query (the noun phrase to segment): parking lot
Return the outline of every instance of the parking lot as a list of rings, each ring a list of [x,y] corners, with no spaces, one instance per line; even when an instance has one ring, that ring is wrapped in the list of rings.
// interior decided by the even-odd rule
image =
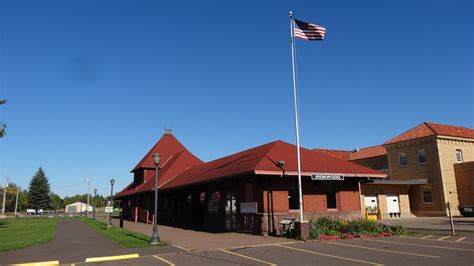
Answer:
[[[274,244],[188,252],[186,251],[142,256],[137,258],[89,263],[76,263],[76,265],[192,265],[221,265],[225,264],[244,265],[345,265],[466,265],[474,265],[474,243],[472,238],[461,237],[445,238],[425,238],[423,237],[398,237],[361,239],[349,240],[304,242],[294,241],[281,244]]]

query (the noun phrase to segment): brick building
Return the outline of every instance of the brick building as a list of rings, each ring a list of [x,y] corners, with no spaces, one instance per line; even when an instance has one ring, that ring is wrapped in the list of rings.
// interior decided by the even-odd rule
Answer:
[[[284,217],[298,217],[298,199],[296,146],[282,141],[276,141],[205,163],[192,154],[171,134],[167,133],[157,142],[132,171],[135,179],[116,196],[121,200],[123,212],[127,219],[151,223],[154,219],[153,211],[154,165],[152,155],[157,152],[161,154],[161,160],[159,164],[159,186],[158,223],[210,231],[236,231],[260,234],[275,233],[279,230],[279,221]],[[347,217],[358,217],[362,216],[360,190],[360,183],[372,179],[384,179],[387,175],[383,172],[375,170],[310,150],[301,148],[301,159],[304,215],[306,220],[322,215],[335,215]],[[340,179],[330,181],[312,180],[312,174],[337,174]]]
[[[336,157],[388,173],[388,179],[363,184],[361,189],[366,207],[371,207],[374,203],[380,211],[383,217],[409,216],[413,213],[418,216],[442,216],[447,215],[446,202],[451,202],[454,215],[459,215],[459,201],[474,194],[474,185],[466,186],[459,186],[460,183],[469,183],[468,171],[467,166],[463,167],[457,164],[474,160],[474,130],[469,128],[425,122],[387,141],[382,145],[352,151],[330,150],[316,150]],[[464,176],[457,180],[456,176]]]

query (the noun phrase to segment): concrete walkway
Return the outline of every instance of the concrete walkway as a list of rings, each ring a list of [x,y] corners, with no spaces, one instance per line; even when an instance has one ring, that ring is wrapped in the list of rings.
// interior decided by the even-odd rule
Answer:
[[[398,224],[403,226],[406,228],[414,229],[433,230],[437,230],[450,231],[450,222],[449,218],[445,217],[417,217],[415,218],[403,218],[384,220],[385,221],[394,224]],[[458,217],[454,219],[454,226],[456,230],[469,231],[474,232],[474,217]]]
[[[229,248],[260,245],[275,244],[293,242],[295,241],[281,238],[253,235],[248,234],[231,232],[219,233],[211,233],[205,232],[160,225],[158,228],[160,238],[170,242],[177,247],[183,248],[190,251],[199,250],[205,250]],[[128,230],[143,233],[151,236],[152,230],[152,224],[136,223],[129,221],[124,221],[124,227]],[[118,219],[113,219],[113,223],[116,227],[120,224]],[[107,219],[103,217],[101,218],[104,222]]]
[[[47,243],[18,250],[4,252],[0,252],[0,264],[25,263],[47,261],[55,261],[59,260],[61,264],[68,263],[84,262],[86,258],[128,254],[132,253],[147,254],[155,254],[160,253],[175,252],[180,250],[173,247],[166,247],[139,249],[132,249],[119,246],[114,242],[95,231],[85,224],[78,220],[73,218],[58,218],[56,233],[54,239]]]

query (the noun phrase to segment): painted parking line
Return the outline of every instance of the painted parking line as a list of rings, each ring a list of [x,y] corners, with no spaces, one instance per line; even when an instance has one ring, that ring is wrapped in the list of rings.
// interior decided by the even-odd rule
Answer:
[[[438,239],[437,240],[437,241],[441,241],[450,237],[451,236],[446,236],[442,237]]]
[[[427,239],[426,237],[424,238],[413,237],[407,236],[400,236],[400,238],[414,239],[419,240],[438,241],[436,240],[438,239]],[[466,238],[464,237],[462,237],[461,244],[474,244],[474,242],[464,241],[462,241]],[[450,242],[454,243],[459,241],[445,240],[442,242]]]
[[[277,244],[284,245],[289,244],[304,243],[301,241],[286,241],[284,242],[272,243],[260,244],[250,245],[240,246],[226,247],[224,248],[228,250],[230,249],[234,250],[239,249],[251,248],[262,247],[272,246]],[[211,251],[216,249],[209,249],[207,250],[200,250],[203,251]]]
[[[44,262],[35,262],[31,263],[15,264],[10,264],[8,265],[23,266],[38,266],[55,265],[59,265],[59,261],[46,261]]]
[[[272,266],[276,266],[277,264],[266,261],[261,260],[256,258],[251,257],[237,253],[233,252],[223,249],[217,249],[220,251],[237,256],[245,258],[251,260],[255,261]]]
[[[381,249],[368,247],[355,245],[345,244],[333,242],[326,241],[328,242],[321,242],[324,243],[336,245],[346,246],[351,247],[363,249],[372,250],[380,252],[394,253],[399,254],[415,256],[426,257],[439,259],[442,257],[429,255],[416,253],[405,252],[390,250]]]
[[[368,241],[386,243],[390,243],[395,244],[412,246],[427,247],[440,249],[455,250],[463,251],[474,252],[474,250],[468,249],[458,248],[450,247],[436,246],[420,244],[410,243],[400,242],[392,241],[376,240],[370,239],[366,239],[363,241]]]
[[[177,248],[188,252],[191,251],[191,250],[184,247],[178,245],[172,244],[172,246]]]
[[[421,238],[419,239],[427,239],[433,237],[433,235],[429,235]]]
[[[113,261],[111,260],[122,260],[127,259],[138,258],[139,256],[140,255],[136,253],[134,254],[120,255],[114,256],[98,257],[90,258],[86,258],[85,262],[87,263],[92,262]]]
[[[462,237],[458,239],[454,242],[460,242],[464,240],[465,238],[466,240],[466,237]]]
[[[383,264],[372,262],[355,259],[346,257],[344,257],[322,253],[317,252],[303,249],[292,247],[282,245],[278,244],[276,244],[272,246],[275,246],[295,250],[302,252],[304,252],[321,256],[329,257],[338,259],[350,261],[355,262],[364,263],[362,264],[379,265],[377,266],[383,265]]]
[[[153,255],[153,257],[161,261],[166,263],[170,266],[175,266],[175,264],[167,260],[156,255]]]

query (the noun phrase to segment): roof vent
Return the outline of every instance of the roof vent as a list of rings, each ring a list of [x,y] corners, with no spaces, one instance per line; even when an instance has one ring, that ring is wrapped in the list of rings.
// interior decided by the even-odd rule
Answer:
[[[283,168],[285,164],[286,163],[282,160],[278,160],[277,162],[276,160],[276,165],[281,168]]]
[[[351,152],[359,152],[361,150],[357,147]]]
[[[173,135],[173,128],[164,128],[164,134],[162,134],[166,136]]]

